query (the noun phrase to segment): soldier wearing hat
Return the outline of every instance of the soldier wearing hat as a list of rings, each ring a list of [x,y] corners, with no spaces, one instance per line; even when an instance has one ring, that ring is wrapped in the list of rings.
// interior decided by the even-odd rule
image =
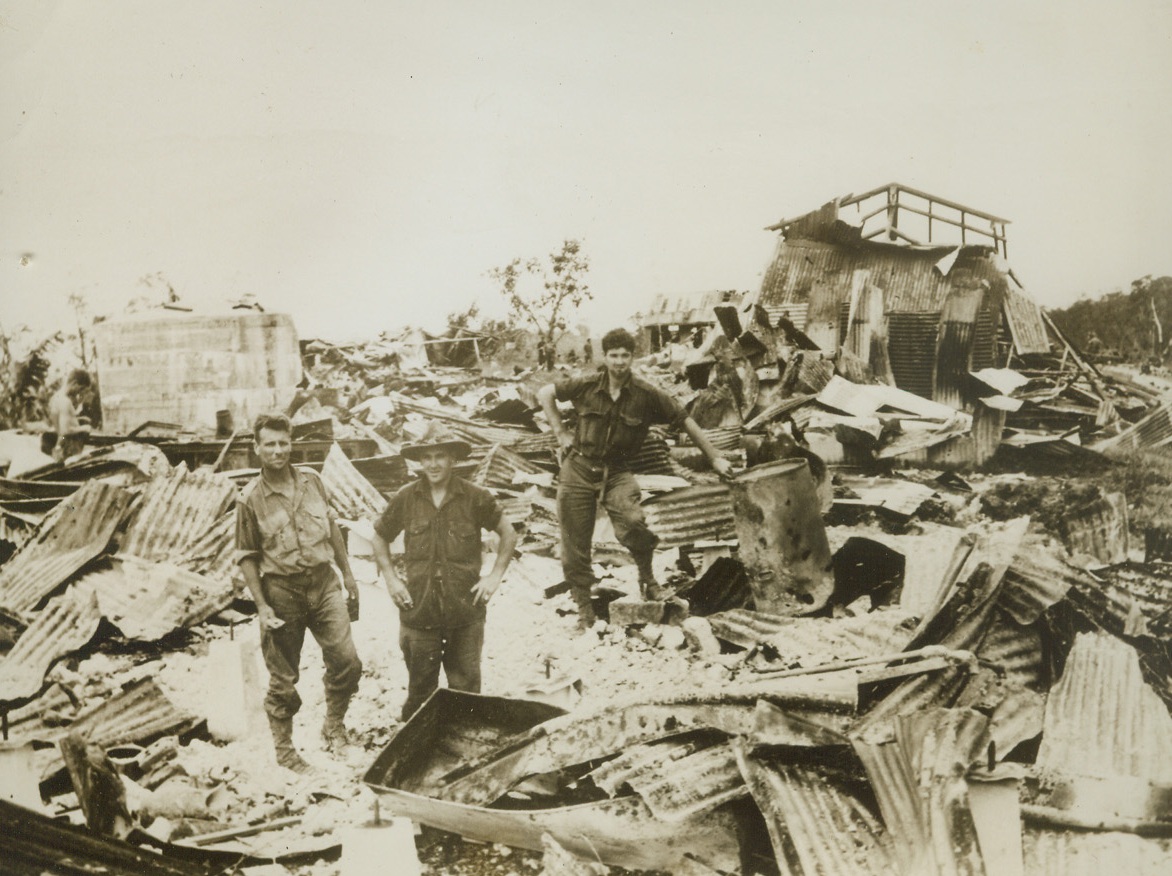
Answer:
[[[375,526],[374,554],[392,599],[400,611],[400,645],[409,674],[408,693],[401,718],[407,720],[438,686],[441,666],[452,689],[479,693],[481,681],[480,668],[487,603],[498,588],[516,545],[516,534],[492,494],[454,474],[455,464],[469,455],[470,446],[432,420],[420,442],[403,447],[402,456],[421,465],[421,478],[397,491]],[[494,530],[501,538],[492,571],[482,576],[481,530]],[[392,565],[389,546],[402,531],[404,535],[405,582]]]

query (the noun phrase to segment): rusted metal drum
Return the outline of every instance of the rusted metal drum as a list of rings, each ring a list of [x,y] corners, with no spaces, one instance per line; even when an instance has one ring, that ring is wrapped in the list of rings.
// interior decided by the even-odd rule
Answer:
[[[804,614],[822,607],[830,597],[834,584],[830,550],[822,518],[816,485],[805,459],[787,459],[751,468],[735,477],[731,485],[731,494],[740,559],[746,568],[758,611],[784,615]]]

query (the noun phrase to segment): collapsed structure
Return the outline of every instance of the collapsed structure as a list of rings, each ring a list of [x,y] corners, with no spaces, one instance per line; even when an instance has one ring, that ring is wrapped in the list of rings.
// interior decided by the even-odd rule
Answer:
[[[1145,557],[1130,538],[1133,510],[1122,493],[1091,487],[1018,510],[1018,475],[957,474],[1001,454],[1014,463],[1111,466],[1110,453],[1164,442],[1169,409],[1124,375],[1104,375],[1061,338],[1006,267],[1005,219],[891,185],[778,224],[779,248],[754,303],[713,302],[712,331],[681,372],[651,366],[644,374],[681,399],[744,472],[728,485],[697,466],[698,451],[681,436],[653,429],[634,465],[668,573],[669,598],[644,602],[604,523],[594,535],[602,566],[595,604],[610,622],[571,644],[553,510],[554,443],[535,414],[534,387],[550,374],[496,376],[409,359],[386,341],[340,348],[318,340],[302,344],[304,385],[279,402],[294,408],[295,456],[318,468],[357,555],[388,495],[412,476],[399,451],[430,420],[441,420],[474,448],[460,473],[494,492],[523,537],[501,608],[512,622],[485,696],[440,691],[403,727],[385,724],[386,700],[400,695],[382,674],[369,692],[362,780],[395,815],[466,837],[545,852],[547,873],[614,866],[688,873],[1094,873],[1106,859],[1125,872],[1163,873],[1172,861],[1172,659],[1167,646],[1172,614],[1164,529],[1150,528]],[[174,701],[157,681],[164,658],[228,643],[247,615],[230,561],[235,489],[250,476],[247,429],[218,437],[158,429],[90,450],[82,457],[0,482],[0,511],[12,557],[0,567],[0,607],[10,646],[0,658],[0,717],[25,797],[0,812],[28,868],[60,866],[64,853],[126,874],[142,867],[141,834],[122,832],[95,788],[106,774],[129,789],[121,816],[150,831],[169,873],[283,859],[290,847],[313,860],[346,853],[342,830],[296,832],[317,803],[248,788],[246,767],[227,765],[233,739],[246,738],[247,684],[230,687],[241,658],[217,664],[241,716],[201,714],[202,703]],[[129,652],[134,666],[117,684],[77,676],[88,661]],[[241,836],[281,831],[283,854],[240,849]],[[46,811],[91,826],[84,835],[45,817]],[[957,230],[958,245],[933,237],[941,224]],[[214,768],[180,770],[197,756]]]

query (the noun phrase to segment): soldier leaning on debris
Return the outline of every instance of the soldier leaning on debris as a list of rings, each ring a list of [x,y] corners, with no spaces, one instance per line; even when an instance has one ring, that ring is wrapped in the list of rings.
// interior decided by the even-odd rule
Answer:
[[[310,769],[292,743],[292,722],[302,703],[296,689],[302,645],[308,629],[321,647],[325,667],[324,680],[326,715],[321,730],[327,750],[338,751],[348,742],[343,720],[363,669],[351,636],[350,622],[358,616],[358,592],[342,535],[331,514],[324,485],[316,472],[291,466],[291,422],[282,414],[258,416],[253,429],[255,449],[261,465],[261,474],[245,488],[237,504],[237,560],[256,604],[261,630],[262,653],[271,679],[264,702],[279,765],[300,773]],[[348,598],[344,596],[331,562],[337,562]]]
[[[593,581],[591,551],[597,505],[600,500],[611,519],[617,539],[630,551],[638,567],[640,590],[652,599],[661,595],[652,569],[653,552],[660,539],[647,527],[640,503],[640,491],[628,462],[639,452],[651,424],[681,425],[709,460],[714,471],[725,478],[732,468],[676,399],[630,372],[635,346],[634,337],[624,329],[613,329],[601,341],[603,368],[595,375],[565,379],[541,388],[537,396],[559,444],[560,470],[557,496],[563,572],[579,611],[579,626],[590,627],[595,621],[590,592]],[[563,427],[556,401],[571,402],[577,413],[577,428],[572,434]]]
[[[453,474],[455,463],[469,455],[470,447],[433,420],[419,443],[402,448],[402,457],[421,463],[423,477],[397,491],[375,526],[374,554],[392,600],[400,611],[400,645],[409,674],[408,693],[401,715],[403,721],[410,717],[437,688],[441,666],[452,689],[479,693],[481,681],[480,667],[487,603],[498,588],[512,557],[516,541],[515,531],[490,493]],[[481,530],[497,531],[500,540],[494,565],[488,575],[482,576]],[[388,547],[402,531],[404,535],[406,578],[405,586],[392,564]]]

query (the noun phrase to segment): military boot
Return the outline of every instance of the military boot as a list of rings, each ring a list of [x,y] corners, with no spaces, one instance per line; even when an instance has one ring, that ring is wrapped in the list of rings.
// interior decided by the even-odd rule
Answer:
[[[597,621],[597,617],[594,610],[590,592],[588,589],[583,592],[577,590],[573,591],[574,600],[577,605],[578,612],[577,629],[581,631],[591,630]]]
[[[279,719],[270,715],[268,717],[278,765],[297,773],[304,774],[309,772],[313,769],[301,756],[294,746],[292,739],[292,718]]]
[[[660,588],[655,576],[652,564],[653,554],[649,552],[634,555],[638,572],[638,581],[640,594],[642,598],[654,600],[660,598]]]
[[[321,729],[322,737],[326,750],[335,753],[341,752],[350,741],[349,735],[344,724],[344,717],[348,707],[349,699],[340,702],[327,699],[327,713]]]

